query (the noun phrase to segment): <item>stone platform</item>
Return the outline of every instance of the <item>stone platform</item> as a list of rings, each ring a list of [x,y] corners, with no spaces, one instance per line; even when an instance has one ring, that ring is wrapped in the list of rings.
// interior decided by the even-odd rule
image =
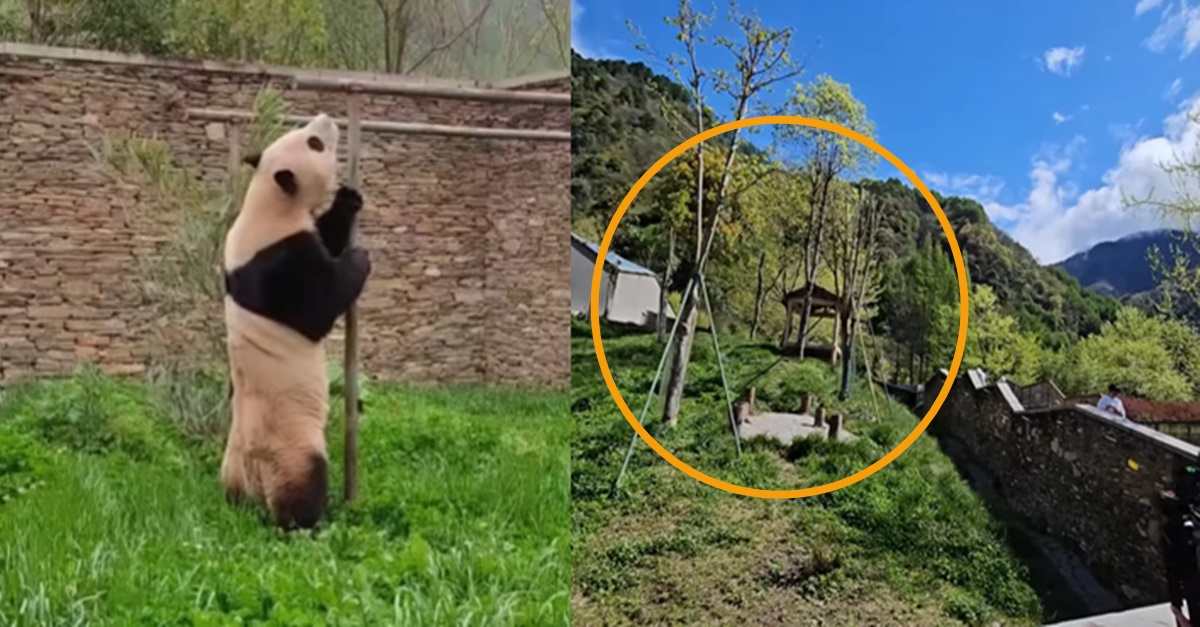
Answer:
[[[774,413],[770,412],[751,416],[747,422],[740,426],[740,436],[744,439],[748,439],[758,436],[764,436],[773,438],[790,445],[794,439],[815,435],[822,437],[828,437],[828,425],[817,426],[815,418],[807,414]],[[855,435],[845,430],[843,425],[838,437],[838,441],[853,441],[857,439]]]

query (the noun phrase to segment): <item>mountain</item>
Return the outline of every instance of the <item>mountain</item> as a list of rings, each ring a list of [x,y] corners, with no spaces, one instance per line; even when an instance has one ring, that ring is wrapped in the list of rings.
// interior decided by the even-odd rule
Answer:
[[[1061,268],[1077,279],[1081,285],[1100,293],[1123,297],[1149,292],[1157,288],[1157,281],[1148,256],[1152,250],[1158,249],[1167,261],[1171,261],[1170,252],[1173,246],[1180,246],[1180,250],[1187,253],[1193,264],[1200,260],[1200,253],[1182,239],[1187,235],[1180,231],[1162,229],[1137,233],[1112,241],[1103,242],[1053,265]]]
[[[1008,235],[990,222],[983,207],[974,199],[956,196],[944,197],[933,191],[956,235],[971,281],[992,287],[1002,308],[1017,319],[1022,329],[1035,334],[1047,345],[1058,348],[1076,338],[1098,332],[1104,322],[1114,319],[1119,304],[1116,299],[1086,289],[1064,269],[1042,266],[1031,253]],[[867,183],[867,188],[887,202],[899,204],[911,218],[910,224],[891,225],[890,245],[897,255],[903,252],[894,247],[912,248],[930,238],[944,243],[948,253],[949,245],[934,213],[919,192],[906,183],[893,178],[883,182],[873,181]]]

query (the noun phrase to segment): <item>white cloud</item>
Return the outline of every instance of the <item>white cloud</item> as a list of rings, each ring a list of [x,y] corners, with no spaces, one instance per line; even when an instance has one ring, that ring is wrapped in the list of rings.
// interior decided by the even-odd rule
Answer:
[[[1167,88],[1164,93],[1164,98],[1169,100],[1174,98],[1181,92],[1182,86],[1182,78],[1176,78]]]
[[[1178,44],[1181,50],[1180,58],[1188,57],[1200,44],[1200,7],[1192,7],[1188,6],[1187,0],[1180,0],[1178,7],[1172,4],[1167,6],[1160,14],[1160,20],[1154,31],[1144,42],[1145,47],[1154,52],[1160,53],[1165,51],[1173,45]]]
[[[931,188],[943,194],[950,195],[959,195],[975,198],[981,202],[997,197],[1003,187],[1003,182],[999,177],[975,174],[950,174],[943,172],[932,171],[923,173],[922,178]]]
[[[1135,15],[1140,16],[1144,13],[1158,7],[1162,4],[1162,0],[1140,0],[1135,7]]]
[[[1060,124],[1069,120],[1072,119],[1072,116],[1063,114],[1057,111],[1052,113],[1052,118],[1055,123]]]
[[[1030,173],[1031,189],[1026,198],[1017,204],[985,203],[985,209],[997,219],[1011,221],[1011,227],[1006,230],[1043,262],[1055,262],[1097,243],[1163,225],[1161,218],[1148,210],[1128,209],[1123,198],[1153,198],[1160,201],[1178,198],[1178,192],[1161,166],[1195,158],[1200,137],[1200,98],[1192,97],[1165,120],[1162,134],[1154,137],[1141,136],[1128,140],[1121,149],[1115,165],[1104,174],[1101,186],[1078,193],[1066,178],[1078,160],[1079,143],[1045,151],[1034,159]]]
[[[1079,46],[1073,48],[1061,47],[1057,47],[1046,50],[1043,55],[1043,59],[1044,67],[1051,72],[1065,76],[1069,76],[1072,70],[1077,67],[1082,63],[1085,52],[1085,46]]]
[[[580,25],[582,16],[587,12],[578,0],[571,0],[570,8],[571,14],[571,44],[573,49],[580,55],[586,58],[596,59],[602,56],[586,39],[580,32]]]

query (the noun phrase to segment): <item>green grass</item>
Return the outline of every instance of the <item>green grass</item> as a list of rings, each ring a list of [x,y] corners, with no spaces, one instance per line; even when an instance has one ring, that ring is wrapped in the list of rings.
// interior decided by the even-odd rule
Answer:
[[[154,410],[145,386],[86,373],[78,378],[11,391],[0,397],[0,625],[561,625],[569,622],[568,429],[565,394],[527,391],[467,389],[435,390],[374,386],[360,431],[359,498],[349,505],[341,504],[341,422],[335,401],[330,447],[335,501],[329,524],[317,533],[282,534],[270,528],[260,510],[226,506],[217,477],[221,443],[192,438]]]
[[[771,624],[820,619],[836,624],[1040,624],[1042,609],[1024,568],[1009,549],[1003,525],[993,519],[930,436],[924,436],[886,468],[867,479],[833,493],[799,500],[765,500],[734,496],[706,486],[675,470],[640,441],[619,493],[610,492],[632,433],[603,386],[588,327],[577,322],[573,329],[572,564],[573,619],[581,624],[742,624],[751,616]],[[758,441],[745,443],[744,455],[738,460],[728,425],[718,370],[709,335],[697,338],[678,426],[665,428],[656,405],[647,416],[647,429],[672,453],[709,475],[751,487],[777,489],[826,484],[861,470],[893,448],[919,421],[906,409],[860,382],[845,403],[835,402],[837,376],[827,364],[778,359],[769,346],[729,337],[721,337],[733,395],[756,386],[760,405],[784,411],[796,411],[804,393],[813,393],[850,417],[846,427],[861,437],[856,443],[798,440],[790,446]],[[615,379],[630,407],[639,412],[662,350],[652,336],[606,328],[605,351]]]

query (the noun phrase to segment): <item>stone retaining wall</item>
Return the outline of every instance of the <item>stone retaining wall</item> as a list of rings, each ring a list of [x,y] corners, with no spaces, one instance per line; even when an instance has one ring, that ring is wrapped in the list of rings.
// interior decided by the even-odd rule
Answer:
[[[1072,547],[1083,557],[1091,571],[1129,606],[1166,601],[1165,567],[1161,550],[1162,515],[1159,493],[1174,486],[1185,465],[1196,463],[1199,448],[1149,428],[1082,405],[1065,404],[1027,411],[1007,382],[978,385],[986,378],[969,376],[956,379],[938,415],[931,421],[930,431],[937,436],[950,436],[963,445],[970,457],[998,481],[995,489],[1031,527]],[[925,387],[930,400],[946,381],[944,373],[935,376]]]
[[[0,263],[0,382],[66,373],[81,359],[94,360],[110,372],[140,373],[147,364],[150,316],[134,285],[137,260],[155,256],[164,237],[130,215],[139,190],[112,182],[99,168],[91,150],[108,131],[130,131],[167,140],[180,165],[195,168],[201,178],[218,185],[227,177],[230,133],[226,125],[184,119],[185,108],[250,108],[259,89],[272,87],[283,91],[292,113],[346,115],[344,94],[290,89],[293,76],[324,75],[367,81],[383,79],[375,75],[160,60],[92,51],[0,44]],[[361,221],[360,241],[372,251],[375,269],[360,306],[361,355],[365,374],[422,383],[491,383],[563,386],[569,385],[569,143],[364,133],[361,167],[366,208]],[[564,105],[506,104],[368,94],[363,99],[364,118],[372,120],[569,131],[569,107]],[[505,87],[570,92],[568,75],[526,86],[515,80]]]

